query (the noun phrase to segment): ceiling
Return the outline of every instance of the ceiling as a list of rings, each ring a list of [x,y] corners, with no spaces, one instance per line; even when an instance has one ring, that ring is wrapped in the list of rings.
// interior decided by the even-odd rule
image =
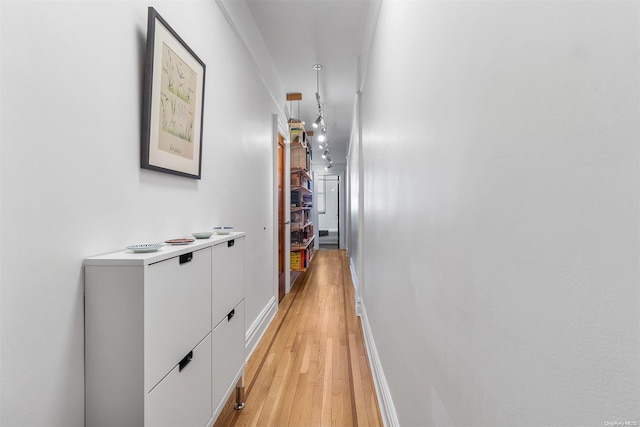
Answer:
[[[351,130],[354,103],[357,87],[357,61],[362,52],[369,13],[375,4],[375,0],[247,0],[249,8],[275,65],[286,92],[301,92],[304,98],[300,103],[294,102],[288,103],[295,118],[298,114],[298,110],[307,130],[313,130],[311,125],[316,119],[318,110],[315,95],[318,85],[323,108],[331,156],[335,164],[344,163]],[[314,137],[314,162],[323,163],[317,141]],[[314,64],[321,64],[323,68],[318,74],[314,69]]]

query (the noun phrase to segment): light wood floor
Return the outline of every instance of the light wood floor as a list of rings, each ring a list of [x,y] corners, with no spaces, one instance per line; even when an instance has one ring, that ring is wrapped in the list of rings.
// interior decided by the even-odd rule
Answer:
[[[347,257],[343,250],[319,250],[316,254],[306,275],[281,302],[276,316],[247,363],[245,371],[245,409],[236,412],[228,405],[219,417],[214,427],[241,426],[289,426],[293,427],[312,426],[382,426],[380,414],[366,354],[360,320],[355,314],[353,290]]]

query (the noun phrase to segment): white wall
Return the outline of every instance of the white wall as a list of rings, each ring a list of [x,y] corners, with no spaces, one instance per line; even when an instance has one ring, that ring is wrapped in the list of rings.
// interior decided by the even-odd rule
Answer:
[[[0,9],[2,119],[0,188],[1,284],[1,426],[83,426],[83,257],[121,249],[128,244],[150,242],[189,235],[193,231],[227,223],[247,232],[247,327],[273,298],[273,184],[272,113],[279,112],[248,54],[214,1],[39,1],[2,1]],[[154,6],[207,65],[202,180],[195,180],[139,169],[143,69],[148,6]]]
[[[345,216],[349,217],[348,238],[348,252],[354,285],[359,286],[360,266],[361,261],[360,254],[360,245],[359,241],[363,236],[364,225],[360,220],[362,213],[361,189],[360,146],[360,134],[361,128],[359,118],[359,101],[356,101],[354,107],[354,117],[347,159],[348,165],[347,170],[348,176],[348,193],[345,198],[348,198],[348,211]]]
[[[366,225],[360,256],[364,258],[364,305],[401,425],[581,425],[604,425],[612,421],[640,421],[640,348],[639,189],[640,85],[639,46],[639,2],[423,2],[391,1],[383,2],[362,97],[363,130],[364,218]]]

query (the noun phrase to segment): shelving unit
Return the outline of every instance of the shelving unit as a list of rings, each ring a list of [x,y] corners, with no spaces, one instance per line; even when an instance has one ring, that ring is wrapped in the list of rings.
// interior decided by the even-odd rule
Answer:
[[[291,238],[290,261],[293,284],[299,273],[306,271],[310,264],[314,251],[314,225],[312,219],[313,195],[313,181],[310,171],[311,157],[310,148],[307,142],[308,133],[305,131],[303,123],[295,120],[290,120],[290,138],[291,144],[290,149],[291,167],[290,171],[291,185],[291,204],[290,208],[291,220]]]

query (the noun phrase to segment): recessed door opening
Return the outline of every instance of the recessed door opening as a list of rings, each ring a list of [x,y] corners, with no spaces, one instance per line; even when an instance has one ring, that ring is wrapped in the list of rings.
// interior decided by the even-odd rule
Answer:
[[[316,188],[318,209],[319,243],[321,249],[338,249],[340,240],[340,225],[339,217],[340,213],[339,198],[339,175],[324,175],[319,177],[318,184]]]

